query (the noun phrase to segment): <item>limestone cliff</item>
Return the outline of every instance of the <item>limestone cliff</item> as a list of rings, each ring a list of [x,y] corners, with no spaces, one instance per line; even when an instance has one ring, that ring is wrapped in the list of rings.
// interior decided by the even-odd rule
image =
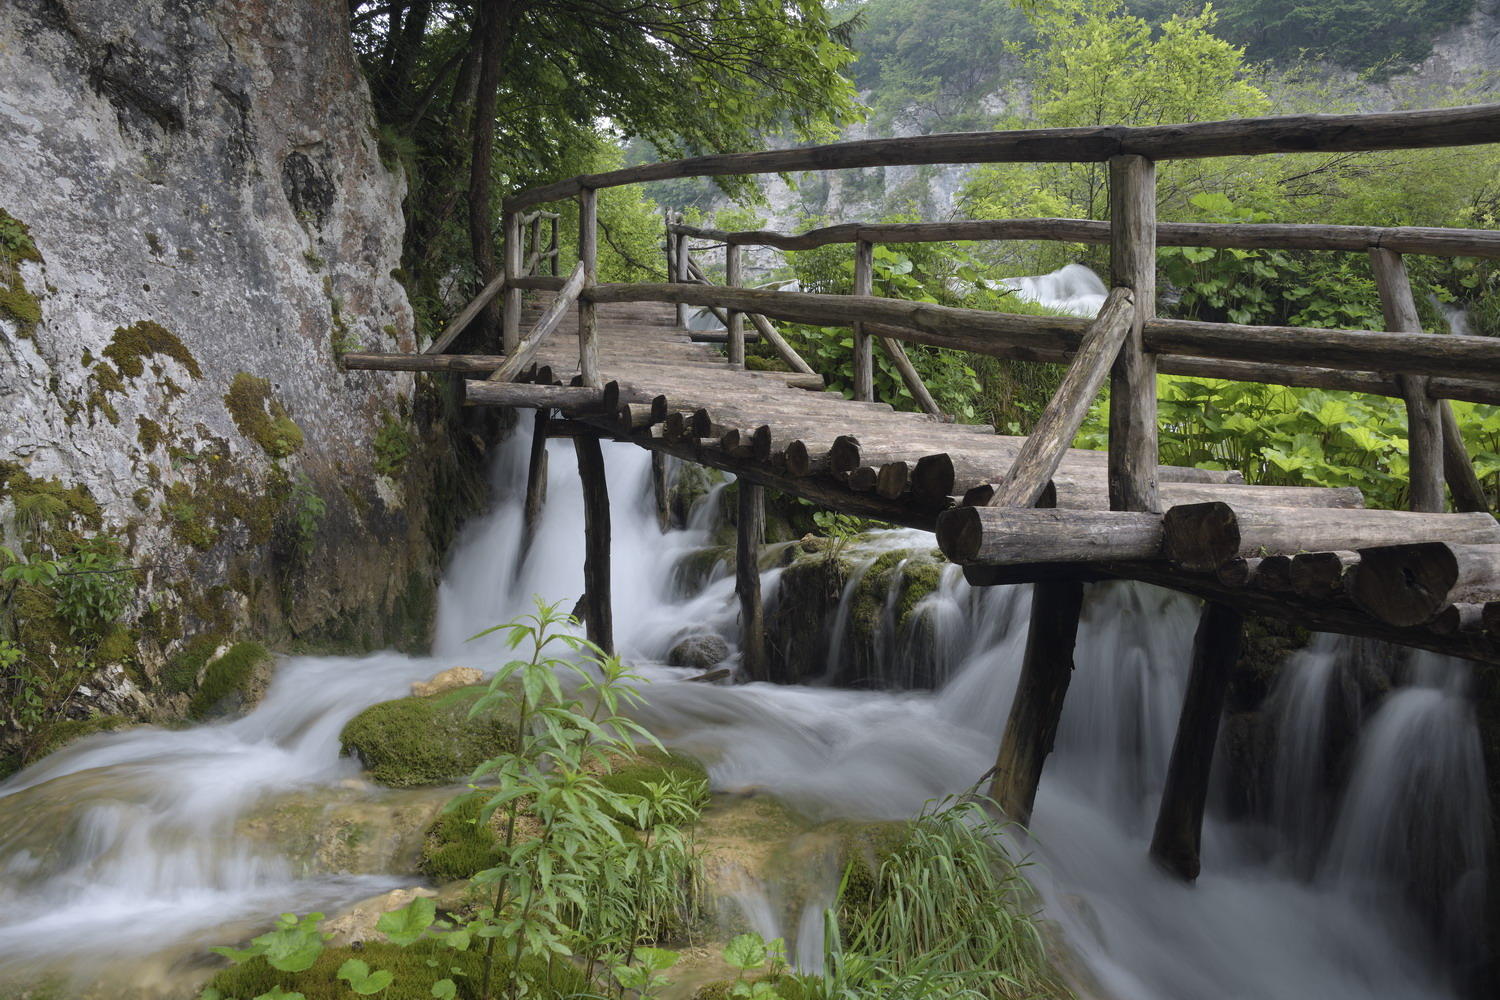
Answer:
[[[131,640],[92,660],[127,659],[138,686],[148,687],[183,639],[248,631],[283,645],[372,645],[419,638],[440,555],[482,445],[458,429],[441,393],[406,376],[342,372],[334,358],[340,349],[413,350],[413,318],[399,277],[404,177],[383,163],[365,84],[349,41],[346,5],[339,0],[267,3],[250,0],[11,0],[0,7],[0,465],[0,530],[11,549],[43,529],[116,540],[137,572],[127,622]],[[65,497],[67,511],[43,511],[50,523],[15,515],[27,490]],[[45,651],[44,602],[15,623]],[[444,506],[430,503],[436,482],[444,483]]]

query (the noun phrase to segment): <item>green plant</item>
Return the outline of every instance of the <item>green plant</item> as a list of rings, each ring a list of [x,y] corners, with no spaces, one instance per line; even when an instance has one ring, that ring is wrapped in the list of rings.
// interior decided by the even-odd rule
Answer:
[[[122,564],[118,545],[109,539],[95,537],[80,544],[71,557],[59,564],[55,578],[51,581],[57,612],[67,624],[70,634],[76,639],[99,636],[122,616],[134,595],[133,567]]]
[[[317,533],[327,510],[326,504],[310,480],[304,475],[299,474],[293,483],[289,500],[295,535],[296,553],[304,562],[310,558],[315,548]]]
[[[380,475],[395,478],[402,473],[415,445],[411,431],[408,426],[386,413],[374,438],[373,445],[375,454],[374,469]]]

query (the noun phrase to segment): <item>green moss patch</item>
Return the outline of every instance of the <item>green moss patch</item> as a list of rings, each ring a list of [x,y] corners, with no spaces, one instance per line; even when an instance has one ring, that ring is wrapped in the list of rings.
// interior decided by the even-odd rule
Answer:
[[[415,443],[410,429],[390,414],[385,414],[373,442],[373,446],[375,454],[374,467],[378,474],[392,478],[398,477],[404,470],[408,458],[414,449]]]
[[[245,707],[261,677],[261,670],[273,663],[274,657],[264,646],[254,642],[238,642],[221,655],[208,660],[203,668],[202,679],[190,702],[189,715],[193,718],[200,719]]]
[[[409,697],[377,704],[360,713],[346,725],[340,737],[344,752],[358,757],[375,781],[395,788],[450,783],[463,779],[485,760],[517,749],[515,725],[493,712],[470,719],[469,708],[488,689],[477,685],[424,698]]]
[[[465,795],[454,801],[447,810],[434,821],[427,831],[418,868],[426,875],[440,883],[470,878],[479,872],[496,866],[501,858],[502,839],[491,825],[478,823],[478,819],[483,800],[479,795]]]
[[[30,336],[42,317],[40,302],[26,287],[21,277],[18,265],[23,261],[39,263],[43,260],[26,225],[0,208],[0,315],[19,324],[21,336]]]
[[[297,974],[275,970],[261,956],[221,971],[208,983],[228,1000],[249,1000],[279,987],[284,991],[301,993],[307,1000],[346,1000],[351,994],[348,984],[336,978],[339,967],[350,958],[359,958],[373,970],[384,969],[394,973],[393,984],[378,994],[384,1000],[430,1000],[434,982],[449,977],[458,985],[458,998],[474,999],[482,971],[483,943],[478,941],[467,951],[458,952],[427,939],[405,948],[382,942],[366,942],[361,945],[326,949],[310,969]],[[527,968],[543,981],[550,975],[549,985],[531,996],[544,1000],[594,994],[581,970],[564,960],[551,965],[550,973],[541,963]],[[503,984],[507,962],[497,953],[497,974]]]
[[[0,314],[18,323],[26,330],[41,322],[42,316],[40,301],[26,289],[17,273],[13,273],[9,279],[0,289]]]
[[[156,322],[144,319],[127,327],[118,327],[102,354],[113,362],[119,375],[124,378],[137,378],[144,372],[146,359],[162,355],[176,361],[195,379],[202,379],[202,371],[197,361],[178,337]]]
[[[224,401],[226,407],[240,432],[248,439],[259,445],[266,454],[274,458],[284,458],[300,450],[304,442],[303,433],[296,423],[292,421],[279,401],[272,396],[270,381],[244,372],[235,375]]]

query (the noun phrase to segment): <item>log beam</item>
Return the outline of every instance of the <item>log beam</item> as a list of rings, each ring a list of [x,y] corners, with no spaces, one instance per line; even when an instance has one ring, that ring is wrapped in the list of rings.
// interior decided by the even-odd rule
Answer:
[[[1109,193],[1111,236],[1111,287],[1131,289],[1134,301],[1133,322],[1120,348],[1112,370],[1109,421],[1109,482],[1111,509],[1125,511],[1160,511],[1157,493],[1158,431],[1155,357],[1147,351],[1143,325],[1155,315],[1156,281],[1156,179],[1154,162],[1140,155],[1121,155],[1109,160]]]
[[[766,646],[759,566],[759,554],[764,535],[764,487],[740,479],[738,483],[737,514],[736,588],[740,607],[741,671],[743,678],[750,681],[766,681],[770,679]]]
[[[585,520],[584,615],[587,637],[609,656],[614,654],[611,589],[611,529],[606,475],[601,446],[598,437],[579,437],[573,438],[583,491]]]

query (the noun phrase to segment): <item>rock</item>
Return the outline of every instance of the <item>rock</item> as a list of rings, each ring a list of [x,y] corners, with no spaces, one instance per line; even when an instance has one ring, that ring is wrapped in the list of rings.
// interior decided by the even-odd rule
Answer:
[[[410,697],[376,704],[359,713],[345,727],[340,736],[344,752],[357,756],[376,782],[393,788],[455,783],[467,777],[481,763],[503,753],[515,751],[516,733],[513,721],[495,710],[471,719],[469,709],[486,691],[477,687],[455,689],[424,698]]]
[[[411,696],[416,697],[426,697],[459,688],[472,686],[482,683],[484,679],[484,673],[476,668],[466,667],[452,667],[435,675],[425,682],[414,682],[411,686]]]
[[[674,645],[668,655],[668,664],[677,667],[688,667],[706,671],[722,662],[730,656],[730,649],[727,642],[720,636],[710,633],[694,633],[683,638]]]
[[[371,940],[384,940],[384,936],[376,930],[376,924],[383,914],[402,908],[418,897],[432,898],[438,896],[435,891],[422,887],[398,889],[361,901],[322,924],[323,931],[333,935],[329,943],[334,946],[343,946]]]

